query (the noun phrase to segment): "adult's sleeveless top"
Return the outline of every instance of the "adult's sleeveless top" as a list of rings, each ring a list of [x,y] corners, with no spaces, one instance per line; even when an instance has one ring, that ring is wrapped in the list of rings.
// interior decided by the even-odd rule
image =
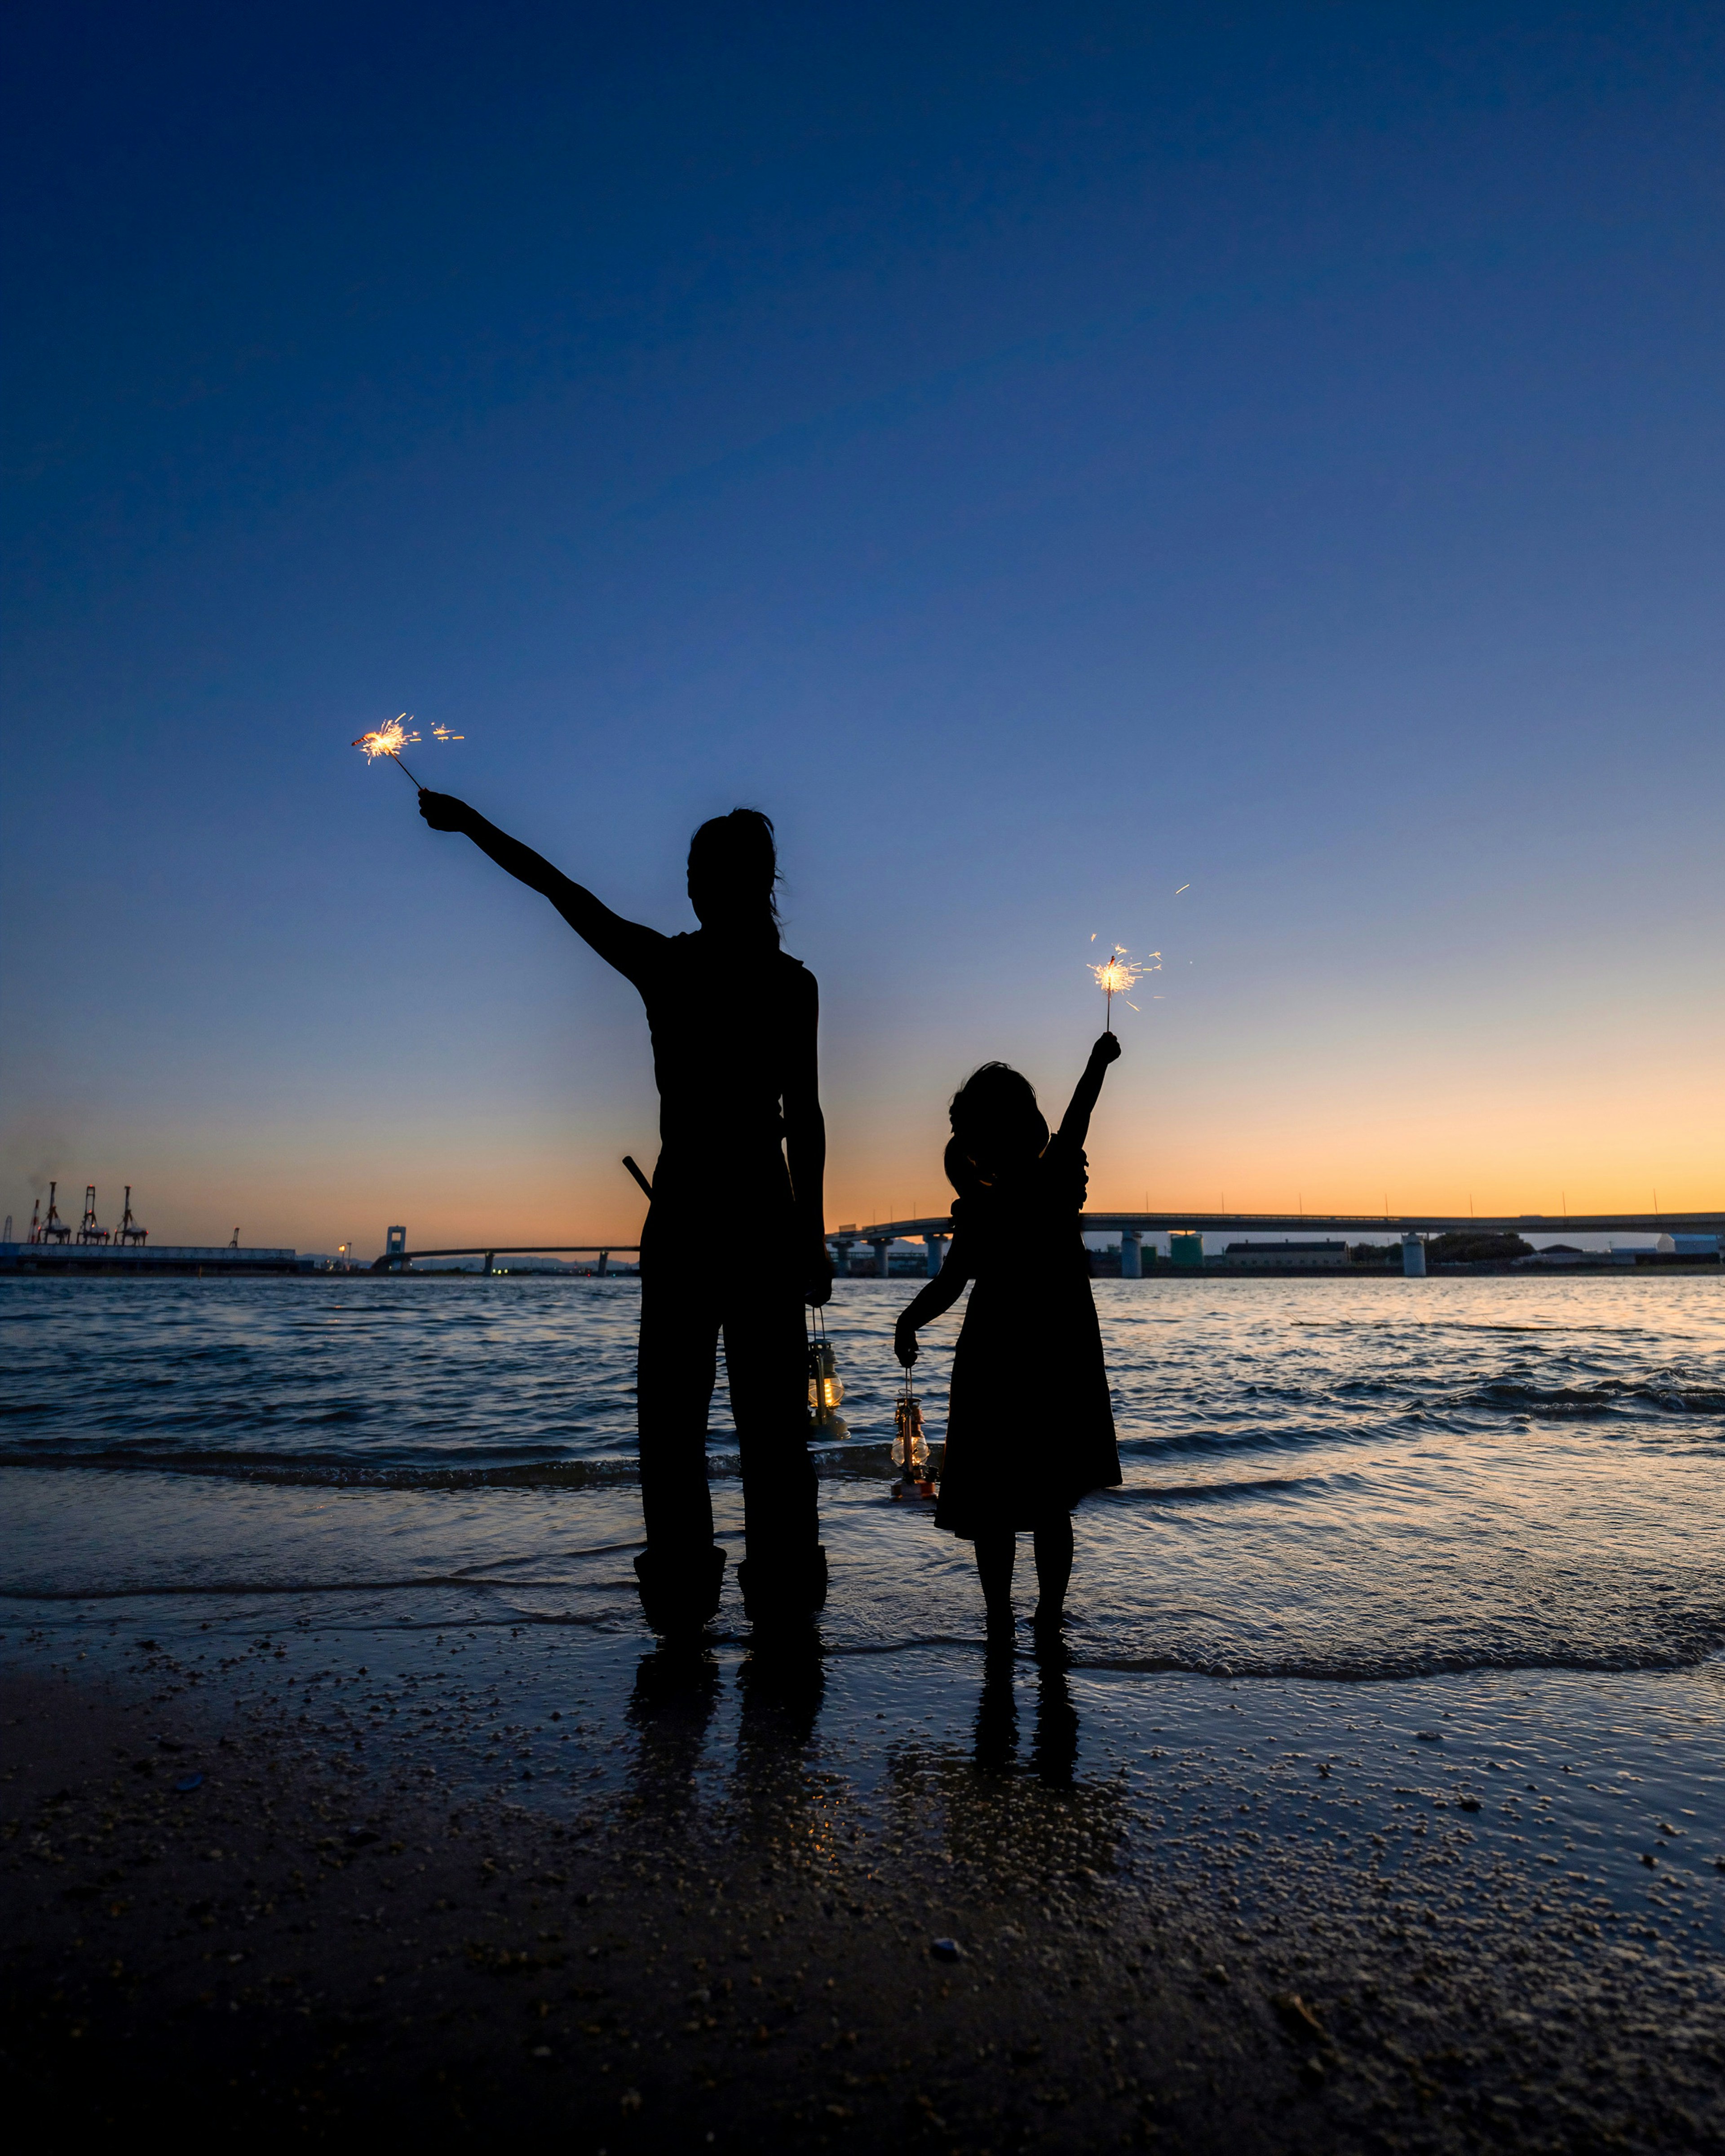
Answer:
[[[663,939],[637,982],[647,1009],[660,1104],[660,1152],[654,1178],[655,1212],[707,1216],[704,1224],[717,1226],[715,1210],[747,1208],[751,1230],[777,1228],[790,1211],[791,1193],[783,1152],[783,1100],[797,1058],[812,1058],[817,998],[815,982],[799,962],[768,944],[749,947],[716,940],[705,930]]]

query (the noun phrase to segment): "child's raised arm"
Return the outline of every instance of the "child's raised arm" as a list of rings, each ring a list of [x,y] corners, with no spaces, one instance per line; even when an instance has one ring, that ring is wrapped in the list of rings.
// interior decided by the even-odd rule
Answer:
[[[1054,1141],[1067,1151],[1081,1152],[1085,1145],[1090,1119],[1098,1100],[1106,1068],[1122,1053],[1119,1040],[1109,1030],[1097,1039]]]
[[[918,1358],[916,1330],[947,1312],[957,1300],[970,1275],[963,1230],[956,1231],[939,1274],[920,1292],[897,1319],[895,1334],[895,1353],[901,1363],[907,1368]]]

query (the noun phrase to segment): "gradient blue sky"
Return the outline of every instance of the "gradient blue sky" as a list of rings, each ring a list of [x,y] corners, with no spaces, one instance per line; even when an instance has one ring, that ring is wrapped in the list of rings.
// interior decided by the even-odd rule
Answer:
[[[550,912],[459,841],[425,833],[401,778],[350,752],[351,737],[403,709],[467,737],[413,761],[632,913],[686,926],[680,860],[695,822],[743,800],[780,823],[788,943],[821,978],[833,1223],[936,1204],[945,1096],[978,1059],[1007,1056],[1062,1100],[1101,1014],[1083,971],[1091,935],[1165,954],[1095,1126],[1096,1203],[1541,1209],[1725,1201],[1720,868],[1725,17],[1707,6],[582,8],[345,6],[44,8],[13,18],[8,63],[1,1207],[23,1218],[47,1175],[114,1215],[123,1181],[157,1239],[377,1246],[390,1219],[420,1241],[632,1234],[640,1209],[616,1159],[653,1150],[651,1081],[639,1005]]]

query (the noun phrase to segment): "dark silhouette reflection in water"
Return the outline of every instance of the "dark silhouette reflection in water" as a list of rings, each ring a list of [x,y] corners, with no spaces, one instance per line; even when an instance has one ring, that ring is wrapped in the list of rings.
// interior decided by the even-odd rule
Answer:
[[[1125,1831],[1125,1785],[1119,1775],[1087,1776],[1079,1773],[1080,1724],[1068,1678],[1069,1656],[1057,1639],[1040,1645],[1035,1661],[1034,1717],[1027,1758],[1021,1752],[1018,1684],[1024,1667],[1007,1651],[994,1651],[987,1658],[969,1755],[949,1747],[907,1746],[894,1752],[888,1770],[888,1798],[896,1832],[904,1840],[942,1847],[953,1862],[1005,1886],[1055,1870],[1081,1876],[1109,1866]]]
[[[1079,1749],[1079,1722],[1068,1679],[1070,1659],[1063,1641],[1055,1636],[1039,1642],[1036,1658],[1040,1675],[1037,1712],[1029,1760],[1031,1770],[1038,1780],[1050,1787],[1070,1786],[1074,1780]]]
[[[819,1827],[837,1779],[815,1766],[813,1753],[824,1691],[823,1651],[815,1630],[792,1629],[757,1640],[735,1675],[739,1714],[732,1774],[721,1779],[722,1753],[713,1747],[714,1723],[726,1692],[724,1677],[714,1654],[697,1640],[665,1643],[642,1656],[624,1718],[635,1740],[628,1774],[634,1814],[694,1824],[697,1811],[745,1840],[763,1846],[819,1839]]]
[[[740,1707],[734,1768],[712,1822],[727,1845],[759,1866],[762,1885],[775,1876],[827,1872],[840,1838],[838,1816],[849,1789],[845,1778],[824,1766],[817,1728],[826,1692],[824,1650],[814,1627],[757,1633],[736,1676]]]
[[[977,1768],[983,1776],[996,1777],[1011,1774],[1017,1766],[1018,1723],[1014,1657],[1009,1650],[998,1650],[987,1655],[975,1728],[974,1752]]]
[[[827,1752],[819,1727],[826,1692],[825,1655],[818,1631],[813,1627],[757,1636],[736,1671],[737,1736],[727,1774],[725,1748],[713,1742],[727,1684],[715,1656],[696,1642],[662,1645],[642,1657],[625,1718],[635,1741],[629,1780],[634,1816],[655,1816],[689,1834],[710,1830],[772,1871],[833,1859],[857,1828],[845,1825],[855,1784]],[[1033,1664],[999,1651],[988,1656],[969,1746],[881,1732],[887,1748],[881,1788],[890,1855],[928,1861],[946,1855],[957,1870],[1008,1889],[1055,1873],[1079,1882],[1110,1867],[1125,1831],[1125,1784],[1119,1774],[1086,1774],[1080,1770],[1081,1732],[1063,1645],[1052,1640],[1040,1645]]]
[[[638,1810],[672,1817],[693,1807],[697,1800],[697,1774],[721,1692],[721,1676],[715,1656],[697,1641],[684,1640],[656,1647],[642,1657],[624,1718],[637,1738],[629,1770],[629,1784]]]
[[[817,1767],[814,1753],[816,1727],[824,1700],[825,1681],[822,1645],[813,1626],[776,1635],[759,1635],[737,1673],[741,1707],[735,1770],[729,1794],[736,1812],[733,1830],[742,1840],[766,1851],[803,1851],[824,1840],[829,1790],[838,1779]]]
[[[739,1780],[777,1777],[793,1763],[800,1770],[804,1750],[812,1743],[824,1696],[824,1654],[818,1633],[811,1627],[757,1639],[739,1670],[737,1680],[742,1701],[737,1767]]]
[[[1062,1642],[1052,1638],[1039,1643],[1035,1658],[1038,1672],[1036,1708],[1029,1758],[1029,1773],[1046,1787],[1070,1786],[1074,1779],[1079,1748],[1079,1723],[1067,1676],[1070,1659]],[[975,1728],[974,1756],[978,1774],[994,1779],[1019,1772],[1015,1660],[1009,1651],[994,1651],[987,1659]]]

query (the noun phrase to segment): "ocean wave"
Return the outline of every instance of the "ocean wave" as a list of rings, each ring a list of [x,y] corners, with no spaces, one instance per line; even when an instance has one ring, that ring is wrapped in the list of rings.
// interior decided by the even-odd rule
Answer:
[[[1245,1478],[1177,1484],[1132,1484],[1101,1493],[1111,1502],[1142,1502],[1154,1503],[1204,1502],[1235,1497],[1320,1487],[1330,1478],[1318,1475]]]
[[[1718,1415],[1725,1413],[1725,1391],[1713,1386],[1686,1384],[1679,1379],[1642,1378],[1604,1379],[1591,1385],[1543,1386],[1517,1379],[1492,1379],[1452,1399],[1449,1404],[1458,1407],[1481,1406],[1555,1415],[1607,1415],[1633,1407],[1650,1408],[1671,1414]]]
[[[146,1472],[173,1476],[211,1478],[284,1487],[423,1491],[535,1490],[572,1491],[637,1486],[641,1476],[635,1456],[558,1457],[500,1462],[486,1450],[463,1447],[461,1455],[430,1460],[358,1459],[347,1455],[85,1446],[59,1444],[51,1447],[0,1449],[0,1467],[62,1472]],[[816,1476],[828,1481],[886,1481],[895,1472],[887,1441],[854,1441],[812,1450]],[[741,1477],[741,1452],[722,1445],[708,1450],[708,1474],[724,1480]],[[463,1464],[475,1455],[485,1464]]]
[[[1256,1422],[1236,1430],[1207,1429],[1119,1435],[1118,1446],[1123,1457],[1149,1455],[1155,1458],[1248,1454],[1255,1451],[1296,1450],[1314,1446],[1355,1444],[1382,1438],[1382,1425],[1282,1426]]]
[[[417,1462],[363,1460],[341,1455],[83,1447],[0,1451],[0,1467],[60,1471],[141,1472],[233,1480],[287,1486],[451,1491],[491,1488],[582,1489],[639,1482],[639,1463],[632,1460],[559,1459],[469,1466],[454,1461]]]
[[[1435,1426],[1461,1435],[1484,1414],[1617,1422],[1708,1419],[1725,1417],[1725,1392],[1714,1383],[1652,1373],[1585,1383],[1545,1384],[1515,1377],[1475,1378],[1452,1390],[1414,1373],[1398,1380],[1344,1378],[1300,1399],[1278,1389],[1277,1405],[1290,1412],[1245,1418],[1230,1427],[1229,1413],[1209,1400],[1194,1407],[1195,1428],[1134,1433],[1128,1425],[1134,1409],[1129,1399],[1119,1403],[1121,1453],[1167,1458],[1286,1451],[1392,1442],[1400,1436],[1426,1438]],[[1164,1397],[1143,1409],[1165,1418],[1178,1406]]]
[[[1430,1319],[1411,1317],[1396,1319],[1289,1320],[1291,1331],[1391,1331],[1403,1333],[1434,1334],[1450,1332],[1512,1335],[1579,1334],[1618,1340],[1653,1337],[1661,1342],[1692,1340],[1698,1336],[1617,1325],[1606,1322],[1589,1325]]]
[[[432,1589],[454,1589],[480,1593],[552,1592],[562,1594],[615,1593],[620,1582],[586,1583],[562,1578],[478,1578],[464,1573],[328,1581],[290,1578],[277,1580],[223,1580],[210,1582],[134,1582],[94,1586],[0,1586],[0,1601],[59,1603],[131,1600],[168,1597],[180,1599],[350,1594],[355,1596]],[[530,1620],[516,1614],[511,1621],[523,1624]],[[541,1617],[532,1621],[558,1621]]]

